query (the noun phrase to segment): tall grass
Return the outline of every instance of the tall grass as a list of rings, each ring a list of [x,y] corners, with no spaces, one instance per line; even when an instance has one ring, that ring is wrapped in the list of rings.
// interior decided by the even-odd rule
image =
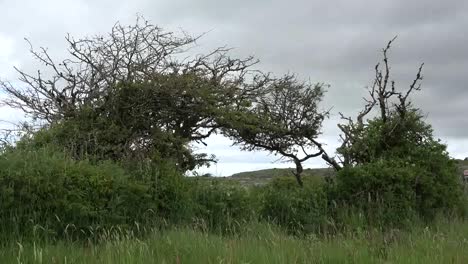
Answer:
[[[389,230],[385,232],[377,230],[356,231],[327,237],[317,237],[312,235],[302,238],[291,236],[268,224],[253,224],[240,235],[230,236],[223,236],[187,228],[159,231],[153,230],[146,239],[138,239],[128,235],[109,237],[99,243],[81,243],[60,241],[54,244],[16,243],[0,249],[0,263],[368,263],[468,263],[468,223],[463,221],[440,221],[431,227],[416,226],[410,231]]]

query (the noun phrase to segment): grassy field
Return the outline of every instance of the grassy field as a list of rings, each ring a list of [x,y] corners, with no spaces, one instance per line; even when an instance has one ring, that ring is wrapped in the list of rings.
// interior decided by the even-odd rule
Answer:
[[[239,236],[221,236],[188,229],[174,229],[162,232],[152,232],[145,240],[123,236],[106,240],[98,244],[88,243],[59,242],[46,244],[40,243],[16,243],[0,249],[0,263],[426,263],[468,263],[468,222],[443,222],[431,227],[416,227],[410,231],[391,230],[385,233],[376,230],[366,231],[356,231],[330,237],[310,236],[303,238],[289,236],[270,226],[261,224],[253,225]]]

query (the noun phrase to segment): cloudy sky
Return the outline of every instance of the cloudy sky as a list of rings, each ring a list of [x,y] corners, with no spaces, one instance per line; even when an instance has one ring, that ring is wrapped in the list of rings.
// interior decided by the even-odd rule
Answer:
[[[331,118],[325,123],[322,141],[327,143],[327,150],[332,153],[338,143],[337,116],[339,111],[353,115],[360,109],[366,86],[372,81],[373,67],[379,59],[381,49],[392,36],[399,35],[390,55],[392,69],[398,87],[407,88],[421,62],[425,62],[423,91],[415,95],[415,102],[426,112],[428,122],[433,124],[436,135],[446,143],[452,156],[459,158],[468,156],[468,1],[412,0],[336,0],[320,1],[310,0],[268,1],[258,0],[254,1],[242,0],[230,1],[208,0],[135,0],[131,1],[111,0],[29,0],[0,0],[0,79],[15,81],[14,65],[33,70],[37,67],[28,55],[28,47],[23,37],[30,39],[35,45],[48,47],[53,54],[60,57],[66,49],[64,37],[66,33],[78,36],[107,32],[117,20],[126,25],[133,23],[137,14],[168,30],[184,30],[194,34],[209,32],[198,44],[208,48],[226,45],[236,48],[232,53],[237,56],[253,55],[261,60],[258,68],[280,75],[289,72],[297,73],[301,78],[331,84],[323,108],[333,107]],[[241,152],[226,139],[218,136],[210,138],[208,147],[198,150],[216,154],[219,160],[217,165],[200,171],[222,176],[241,171],[274,167],[286,167],[292,164],[274,163],[278,158],[264,153]],[[3,107],[0,110],[0,120],[16,121],[22,118],[22,113]],[[309,167],[325,166],[318,158],[305,164]]]

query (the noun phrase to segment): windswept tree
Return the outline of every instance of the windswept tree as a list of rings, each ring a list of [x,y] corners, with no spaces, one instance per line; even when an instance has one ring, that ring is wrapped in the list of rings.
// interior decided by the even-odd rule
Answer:
[[[283,158],[293,162],[297,168],[293,172],[299,185],[304,185],[301,176],[303,170],[302,163],[312,158],[320,156],[330,164],[338,169],[338,164],[327,154],[322,145],[317,139],[321,132],[322,121],[328,116],[328,111],[321,109],[319,105],[324,95],[324,84],[314,84],[298,81],[295,76],[287,75],[282,78],[269,80],[264,94],[260,95],[252,105],[232,116],[225,128],[225,134],[234,140],[234,144],[240,145],[245,150],[251,151],[256,150],[264,150],[279,155]]]
[[[76,39],[68,34],[65,38],[68,46],[68,58],[58,62],[53,59],[46,48],[35,49],[29,40],[30,54],[46,68],[35,73],[29,73],[15,67],[22,85],[18,86],[5,81],[1,83],[1,88],[10,96],[3,103],[12,107],[21,109],[33,117],[51,122],[73,115],[74,110],[87,105],[97,106],[105,100],[116,84],[146,82],[163,75],[195,74],[218,85],[219,89],[239,89],[247,75],[252,73],[251,66],[258,62],[252,56],[244,59],[231,58],[228,54],[230,49],[226,48],[218,48],[204,55],[195,55],[189,51],[195,47],[197,40],[202,36],[194,37],[184,34],[177,34],[173,32],[167,32],[138,16],[135,25],[127,26],[117,23],[108,35],[100,35]],[[46,76],[43,72],[52,72]],[[227,95],[233,92],[225,91]]]
[[[98,152],[106,158],[112,158],[152,152],[154,146],[170,138],[174,140],[167,148],[184,149],[184,153],[191,152],[187,145],[193,142],[202,142],[219,128],[216,119],[216,115],[244,104],[261,89],[267,76],[252,70],[252,66],[258,61],[251,57],[239,59],[229,57],[229,48],[219,48],[202,55],[196,55],[192,50],[196,45],[197,37],[165,31],[138,16],[135,25],[125,26],[117,23],[108,35],[100,35],[75,39],[69,35],[65,36],[68,46],[68,56],[62,61],[55,61],[46,48],[35,49],[29,41],[31,55],[42,64],[46,69],[31,73],[15,68],[23,85],[15,85],[5,81],[0,83],[0,87],[9,97],[2,102],[11,107],[20,109],[34,118],[46,121],[49,126],[61,125],[68,121],[69,127],[74,127],[73,135],[67,132],[65,137],[69,140],[77,139],[71,144],[81,152],[88,153],[92,147],[104,144],[105,151]],[[198,162],[192,162],[187,168],[193,168]],[[199,161],[207,161],[205,155]],[[80,124],[69,125],[78,120]],[[164,157],[168,153],[159,153]]]

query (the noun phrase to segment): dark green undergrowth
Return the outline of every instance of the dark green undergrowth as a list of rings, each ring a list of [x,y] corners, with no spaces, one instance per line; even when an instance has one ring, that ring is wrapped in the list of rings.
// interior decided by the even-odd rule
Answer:
[[[410,165],[396,160],[379,162],[342,170],[336,178],[304,177],[304,188],[299,188],[292,177],[279,177],[262,187],[246,187],[231,181],[202,177],[186,177],[170,163],[140,162],[129,163],[88,159],[78,160],[58,149],[47,145],[35,146],[19,144],[16,148],[7,148],[0,156],[0,236],[2,243],[7,244],[16,241],[80,241],[101,240],[114,234],[144,237],[149,230],[181,227],[230,236],[242,234],[251,223],[261,222],[277,226],[289,234],[304,237],[312,234],[325,237],[345,232],[368,229],[386,230],[395,229],[411,229],[415,226],[428,226],[440,215],[463,220],[466,203],[460,184],[450,170],[446,170],[444,175],[430,174],[424,167]]]
[[[113,162],[100,162],[96,163],[85,160],[77,161],[62,153],[49,148],[31,149],[24,148],[7,151],[0,157],[0,221],[2,241],[12,235],[18,238],[26,237],[69,238],[90,237],[101,230],[113,227],[126,228],[134,228],[139,225],[150,227],[168,222],[177,223],[189,217],[189,200],[187,183],[181,174],[165,165],[142,167],[138,169],[127,170]]]

